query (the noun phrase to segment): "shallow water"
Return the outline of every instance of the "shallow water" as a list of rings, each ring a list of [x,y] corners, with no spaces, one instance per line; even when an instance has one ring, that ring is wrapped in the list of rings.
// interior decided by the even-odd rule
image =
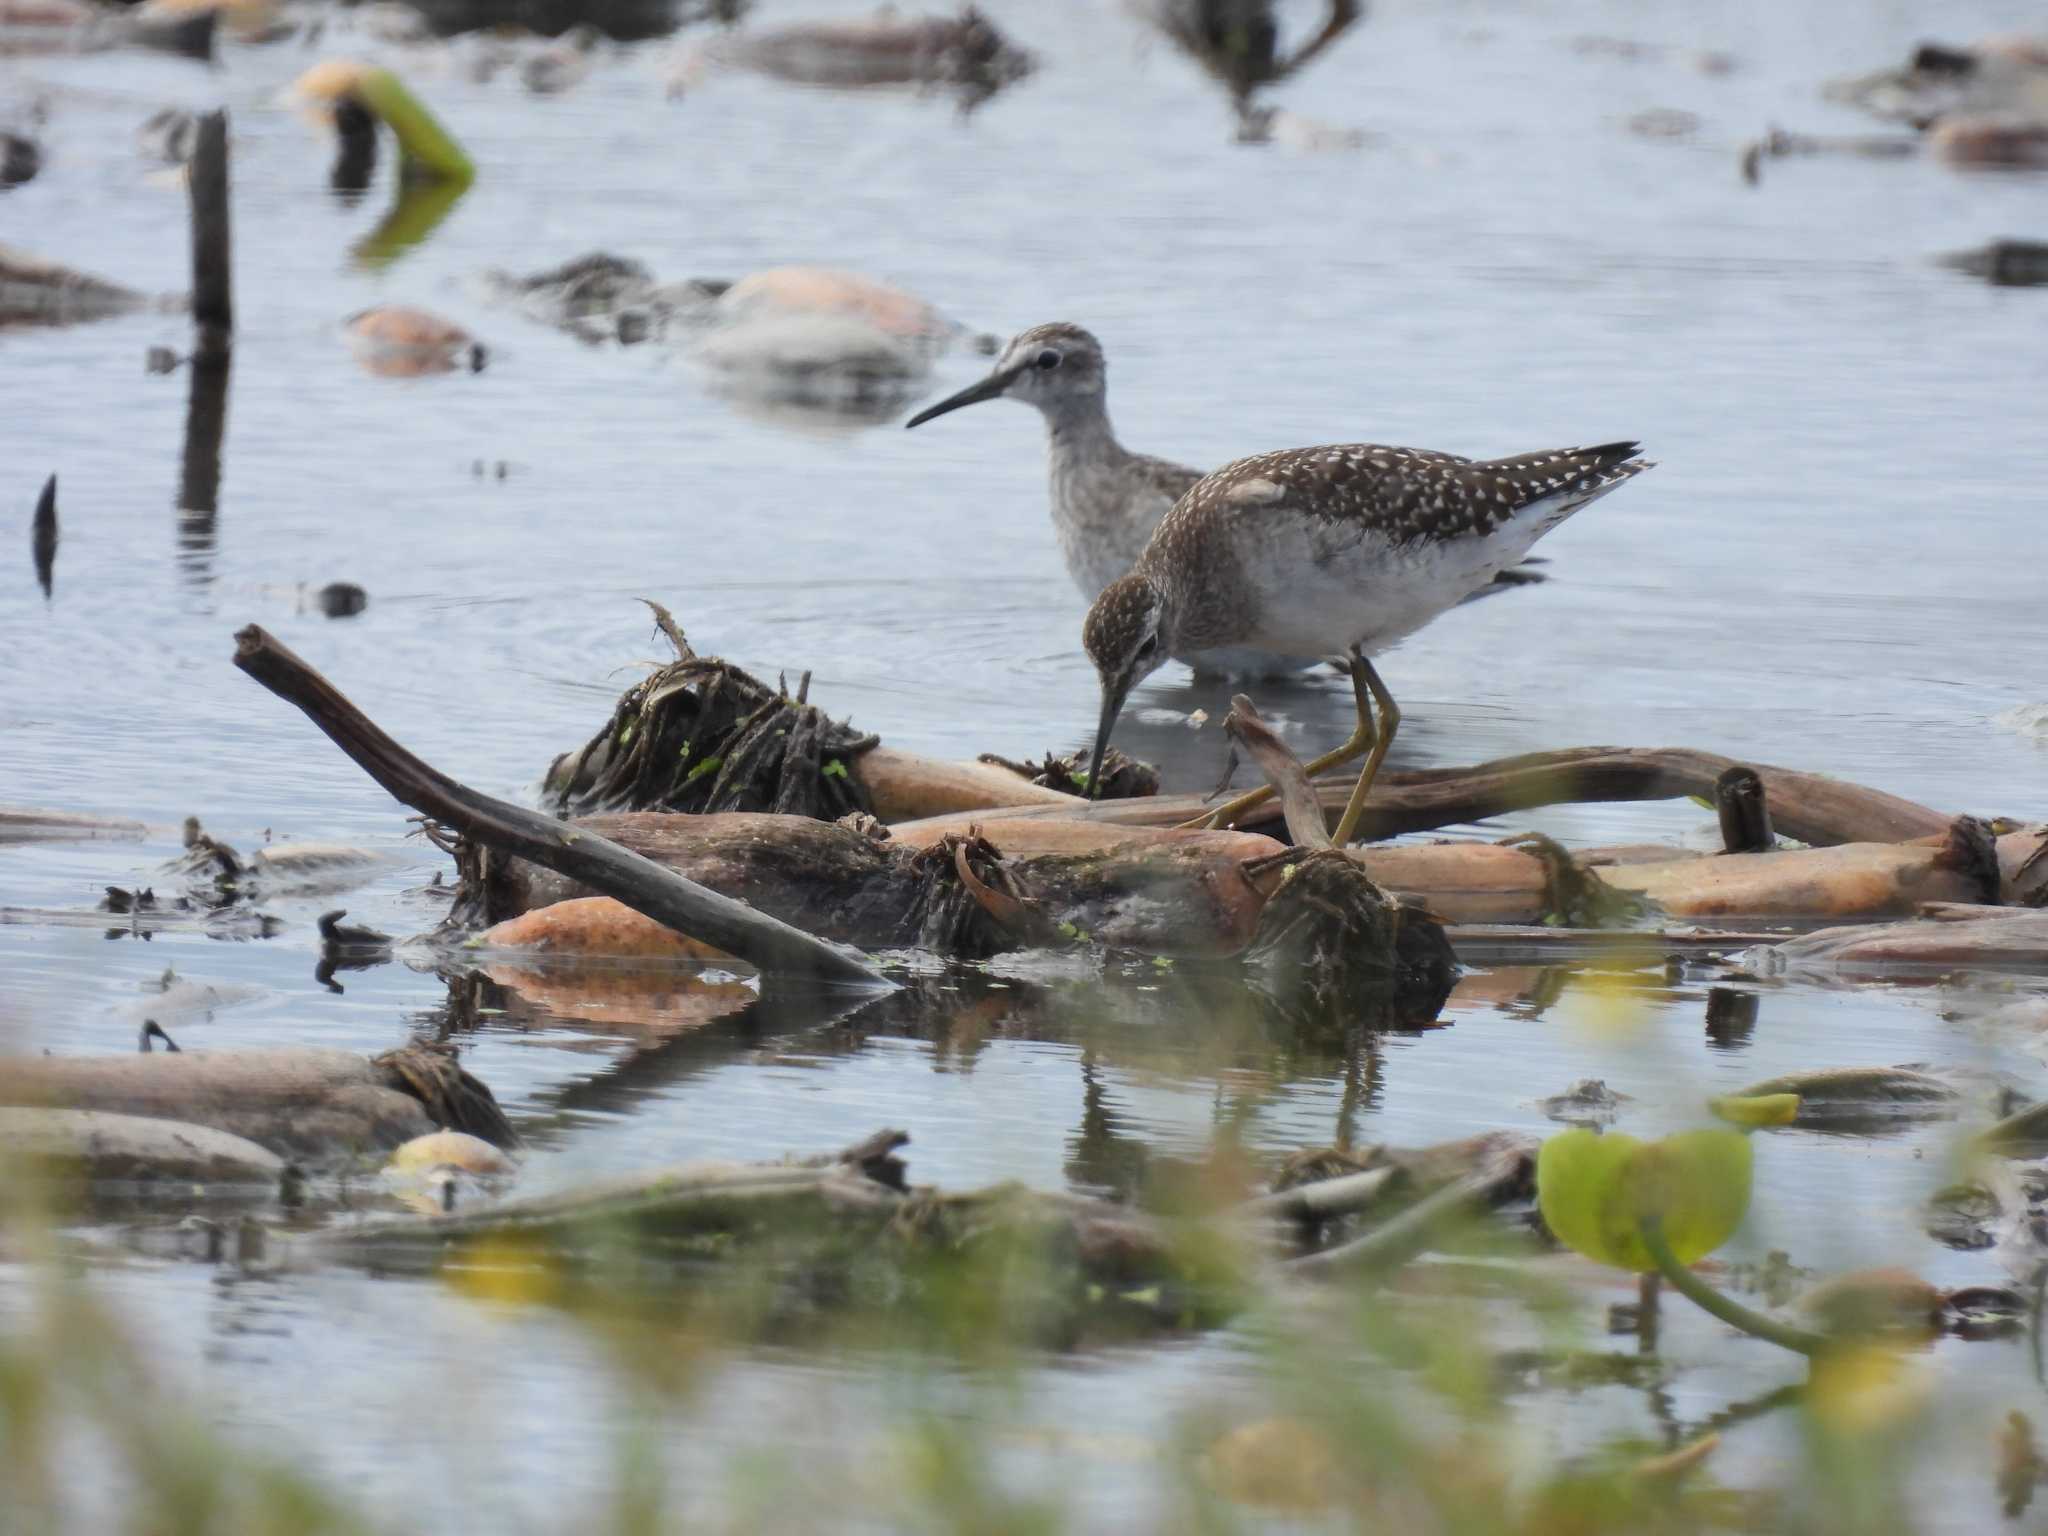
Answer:
[[[0,337],[0,499],[27,513],[44,473],[61,473],[55,600],[43,601],[24,556],[0,588],[0,750],[8,803],[143,817],[151,840],[0,850],[0,906],[84,909],[106,884],[149,884],[189,812],[230,843],[329,838],[392,852],[399,862],[346,902],[356,920],[413,933],[438,915],[414,890],[442,863],[351,764],[228,664],[235,627],[265,623],[427,760],[491,792],[525,793],[553,754],[585,739],[657,641],[635,597],[666,601],[699,644],[763,673],[815,671],[812,698],[907,749],[1020,756],[1080,742],[1094,718],[1079,612],[1047,527],[1039,423],[999,403],[918,430],[831,428],[735,407],[671,351],[587,347],[483,301],[478,272],[535,269],[602,246],[677,278],[820,260],[892,280],[991,332],[1067,317],[1096,329],[1114,362],[1113,414],[1130,445],[1205,464],[1271,445],[1366,438],[1481,454],[1638,436],[1660,467],[1545,541],[1552,581],[1458,610],[1382,666],[1406,713],[1395,766],[1443,765],[1578,743],[1681,744],[1850,776],[1947,809],[2038,814],[2048,745],[1995,719],[2043,699],[2039,488],[2048,474],[2042,296],[1973,284],[1930,258],[1998,236],[2039,236],[2039,182],[1895,162],[1778,162],[1745,188],[1735,152],[1766,124],[1853,131],[1818,81],[1894,59],[1925,33],[1964,38],[2025,25],[2025,4],[1733,4],[1659,17],[1623,4],[1385,5],[1280,97],[1291,109],[1374,136],[1356,153],[1234,147],[1223,105],[1189,65],[1116,11],[1013,4],[985,6],[1045,58],[1042,73],[963,120],[937,99],[809,92],[733,75],[665,100],[659,44],[606,55],[579,90],[542,101],[409,50],[388,54],[472,150],[480,180],[429,240],[375,271],[349,257],[384,212],[391,171],[353,208],[323,191],[324,143],[274,98],[316,51],[231,46],[222,72],[140,55],[0,62],[0,102],[47,93],[46,170],[0,200],[0,239],[152,292],[184,285],[185,199],[134,155],[132,128],[165,102],[232,109],[239,325],[216,517],[177,511],[187,376],[146,376],[143,350],[186,340],[171,315]],[[1171,987],[964,979],[958,1008],[728,1019],[660,1052],[512,993],[465,1033],[468,1066],[541,1131],[535,1182],[701,1156],[816,1151],[903,1124],[919,1180],[1098,1185],[1135,1158],[1198,1155],[1221,1134],[1279,1153],[1338,1133],[1410,1144],[1543,1120],[1533,1101],[1591,1075],[1637,1097],[1624,1126],[1654,1130],[1716,1093],[1794,1067],[1911,1061],[1977,1064],[2039,1086],[2025,1046],[1941,1018],[1938,991],[1767,986],[1746,1040],[1705,1030],[1707,974],[1638,977],[1639,1027],[1616,1035],[1607,991],[1576,972],[1546,1007],[1539,976],[1476,976],[1438,1031],[1388,1038],[1358,1063],[1204,1016]],[[478,1445],[509,1435],[532,1453],[492,1484],[506,1514],[545,1524],[609,1478],[608,1389],[573,1329],[481,1313],[428,1287],[335,1276],[223,1288],[197,1272],[140,1270],[107,1282],[169,1337],[224,1422],[293,1438],[387,1509],[452,1510],[444,1449],[392,1424],[385,1405],[459,1374]],[[187,1045],[312,1042],[372,1050],[449,1026],[444,982],[404,963],[314,984],[313,897],[279,903],[284,933],[247,944],[0,919],[6,1022],[30,1050],[124,1050],[160,973],[257,989],[247,1002],[172,1027]],[[1074,1454],[1049,1428],[1078,1424],[1158,1450],[1187,1401],[1249,1391],[1242,1334],[1043,1366],[1012,1405],[1006,1468],[1028,1483],[1053,1465],[1095,1519],[1160,1517],[1142,1456]],[[1991,1269],[1919,1237],[1913,1203],[1941,1180],[1942,1130],[1873,1142],[1783,1134],[1760,1141],[1759,1206],[1737,1249],[1788,1248],[1801,1263],[1907,1262],[1954,1283]],[[856,1364],[769,1356],[727,1372],[721,1432],[677,1454],[701,1470],[772,1414],[801,1448],[906,1388]],[[431,306],[493,345],[485,373],[396,382],[357,371],[337,334],[344,315],[387,300]],[[1679,1345],[1688,1418],[1774,1382],[1773,1363],[1701,1326]],[[1543,827],[1589,842],[1687,833],[1702,820],[1689,805],[1546,812]],[[1127,721],[1118,740],[1206,789],[1224,758],[1217,732]],[[1305,747],[1341,736],[1349,693],[1333,679],[1260,696]],[[2020,1377],[2014,1345],[1943,1346],[1936,1364],[1990,1401]],[[1574,1445],[1644,1419],[1640,1398],[1606,1388],[1544,1431]],[[1135,702],[1220,718],[1223,701],[1167,671]],[[325,621],[296,590],[343,578],[371,593],[359,618]],[[1700,114],[1690,142],[1635,138],[1624,120],[1651,106]],[[1630,61],[1572,46],[1600,33],[1671,45],[1669,56]],[[1987,1515],[1987,1478],[1931,1509],[1961,1529]],[[931,381],[933,399],[984,365],[956,352]],[[1698,74],[1683,49],[1733,52],[1733,75]]]

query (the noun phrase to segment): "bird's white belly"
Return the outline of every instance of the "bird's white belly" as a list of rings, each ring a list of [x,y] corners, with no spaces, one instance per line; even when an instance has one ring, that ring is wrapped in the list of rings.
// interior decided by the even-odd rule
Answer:
[[[1419,542],[1392,546],[1372,535],[1334,546],[1327,530],[1289,518],[1240,551],[1244,571],[1259,612],[1253,639],[1259,646],[1290,654],[1331,655],[1354,645],[1371,655],[1407,637],[1481,587],[1526,552],[1529,543],[1505,528],[1490,539],[1464,539],[1448,544]]]

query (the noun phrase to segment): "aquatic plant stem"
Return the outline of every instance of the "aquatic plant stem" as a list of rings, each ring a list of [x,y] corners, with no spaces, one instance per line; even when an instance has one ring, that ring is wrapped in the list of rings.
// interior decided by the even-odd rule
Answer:
[[[475,165],[448,131],[389,69],[372,68],[364,70],[354,87],[357,98],[390,127],[402,151],[408,172],[467,186],[475,177]]]
[[[1781,1324],[1718,1293],[1678,1260],[1662,1234],[1661,1223],[1652,1217],[1641,1222],[1638,1233],[1662,1276],[1671,1286],[1713,1316],[1746,1333],[1810,1358],[1825,1353],[1834,1342],[1823,1335]]]

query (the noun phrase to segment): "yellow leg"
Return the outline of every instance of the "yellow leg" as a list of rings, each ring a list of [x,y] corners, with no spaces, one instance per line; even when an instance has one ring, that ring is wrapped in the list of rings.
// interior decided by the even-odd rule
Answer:
[[[1314,759],[1305,765],[1305,771],[1311,778],[1370,750],[1375,745],[1375,733],[1369,689],[1370,665],[1361,654],[1353,651],[1347,664],[1353,687],[1358,723],[1351,736],[1341,746]],[[1184,828],[1219,828],[1231,825],[1246,812],[1268,799],[1273,793],[1271,785],[1265,785],[1236,798],[1223,806],[1183,824]]]
[[[1390,693],[1368,660],[1361,656],[1357,659],[1379,708],[1379,730],[1356,786],[1333,834],[1333,841],[1339,848],[1348,845],[1354,833],[1374,781],[1395,735],[1401,718],[1399,709]]]

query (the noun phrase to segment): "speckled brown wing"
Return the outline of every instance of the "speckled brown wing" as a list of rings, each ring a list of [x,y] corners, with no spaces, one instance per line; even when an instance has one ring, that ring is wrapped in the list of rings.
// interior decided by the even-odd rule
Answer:
[[[1485,538],[1526,510],[1551,502],[1561,518],[1576,506],[1580,492],[1592,494],[1649,466],[1634,460],[1640,445],[1626,442],[1475,461],[1441,453],[1370,444],[1333,445],[1278,451],[1241,460],[1204,479],[1176,510],[1174,516],[1257,518],[1283,512],[1308,516],[1328,525],[1327,535],[1336,546],[1373,536],[1395,546]]]

